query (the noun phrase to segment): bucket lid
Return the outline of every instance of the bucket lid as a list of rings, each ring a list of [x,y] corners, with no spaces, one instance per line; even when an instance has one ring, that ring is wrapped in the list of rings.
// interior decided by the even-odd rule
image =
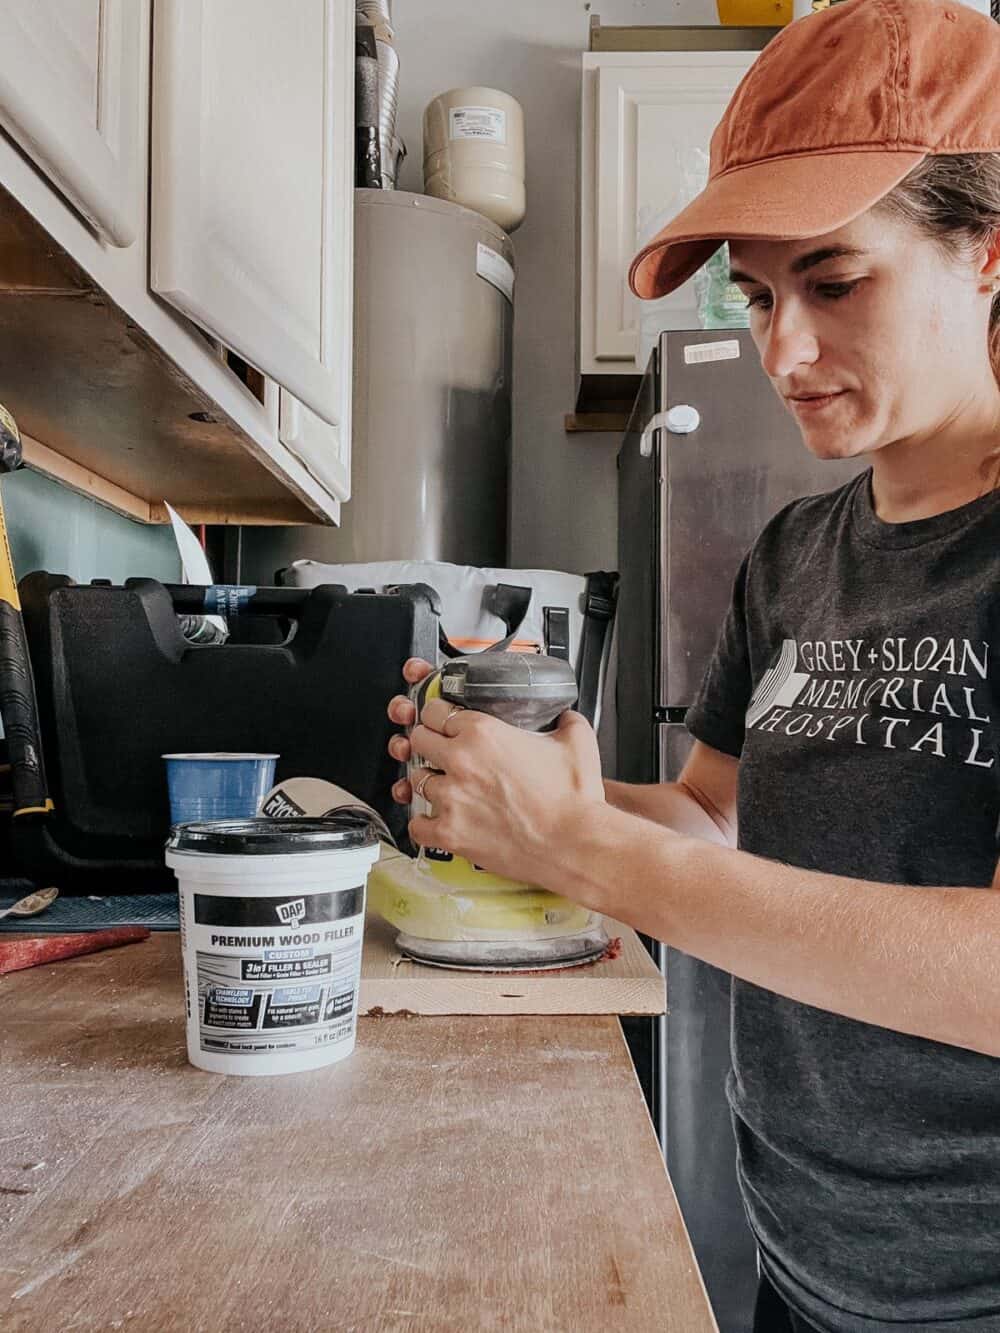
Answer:
[[[369,817],[362,812],[339,811],[327,817],[282,819],[262,818],[239,820],[180,823],[172,828],[167,846],[171,851],[218,855],[271,855],[346,850],[373,847],[378,843],[377,833]]]

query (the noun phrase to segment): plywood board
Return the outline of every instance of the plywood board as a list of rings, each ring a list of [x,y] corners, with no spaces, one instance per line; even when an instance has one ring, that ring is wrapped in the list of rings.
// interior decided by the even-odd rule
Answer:
[[[22,453],[25,464],[65,485],[79,494],[99,502],[118,513],[147,524],[152,521],[149,503],[75,463],[22,432]]]
[[[373,913],[367,920],[360,1000],[360,1012],[412,1013],[428,1015],[659,1014],[665,1011],[664,979],[632,929],[607,919],[605,925],[610,938],[621,940],[621,953],[615,958],[551,972],[515,973],[464,972],[428,966],[403,959],[394,948],[395,931]]]
[[[408,1333],[638,1333],[718,1333],[617,1022],[601,1017],[361,1019],[356,1054],[325,1070],[276,1078],[221,1077],[196,1071],[186,1063],[178,939],[161,935],[139,944],[0,978],[0,1066],[6,1071],[0,1145],[0,1321],[5,1333],[51,1329],[234,1333],[250,1328]]]

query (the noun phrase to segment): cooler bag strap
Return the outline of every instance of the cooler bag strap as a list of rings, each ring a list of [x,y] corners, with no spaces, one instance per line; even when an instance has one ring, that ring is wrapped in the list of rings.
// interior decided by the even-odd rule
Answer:
[[[545,654],[569,662],[571,657],[570,644],[569,611],[567,607],[547,606],[543,608],[544,646]]]
[[[507,649],[514,640],[528,613],[533,593],[530,587],[500,584],[485,591],[483,598],[483,607],[503,622],[507,632],[505,637],[484,651],[502,651]],[[399,592],[403,588],[412,587],[421,589],[429,594],[434,612],[439,618],[438,641],[439,650],[444,657],[449,658],[465,655],[467,651],[451,643],[440,624],[442,612],[441,598],[437,591],[428,584],[420,583],[411,585],[385,585],[385,593]]]
[[[576,708],[593,724],[597,709],[601,672],[609,630],[615,614],[619,580],[618,572],[595,571],[587,574],[584,603],[584,619],[577,662],[578,703]]]
[[[464,650],[459,648],[452,644],[439,623],[438,636],[438,642],[439,650],[443,657],[451,659],[463,655]]]
[[[514,640],[528,613],[533,593],[530,587],[501,584],[497,584],[492,590],[488,590],[484,596],[484,607],[503,621],[507,631],[505,639],[501,641],[504,649]],[[494,648],[502,649],[499,642]]]
[[[505,637],[482,651],[506,651],[515,639],[528,613],[533,593],[531,587],[499,584],[484,593],[483,606],[504,623],[507,633]],[[467,650],[459,648],[450,642],[442,627],[439,631],[439,648],[443,656],[450,658],[466,655]]]

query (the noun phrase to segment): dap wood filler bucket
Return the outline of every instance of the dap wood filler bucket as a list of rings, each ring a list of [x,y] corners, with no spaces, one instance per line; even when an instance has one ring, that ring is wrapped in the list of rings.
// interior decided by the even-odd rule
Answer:
[[[167,845],[166,860],[178,879],[189,1062],[200,1069],[227,1074],[268,1075],[316,1069],[349,1056],[355,1043],[367,876],[380,851],[374,830],[357,819],[274,819],[183,824],[174,828]]]

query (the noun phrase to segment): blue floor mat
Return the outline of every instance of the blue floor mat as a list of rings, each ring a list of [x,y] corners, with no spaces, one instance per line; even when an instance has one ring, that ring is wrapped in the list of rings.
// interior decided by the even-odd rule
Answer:
[[[79,897],[61,896],[45,912],[33,917],[8,916],[0,921],[0,932],[22,932],[36,935],[81,932],[122,925],[144,926],[154,931],[175,931],[179,930],[178,897],[176,892],[157,895],[131,895],[100,897]],[[0,911],[10,906],[25,894],[19,894],[15,897],[0,898]],[[31,886],[26,886],[25,893],[31,892]]]

